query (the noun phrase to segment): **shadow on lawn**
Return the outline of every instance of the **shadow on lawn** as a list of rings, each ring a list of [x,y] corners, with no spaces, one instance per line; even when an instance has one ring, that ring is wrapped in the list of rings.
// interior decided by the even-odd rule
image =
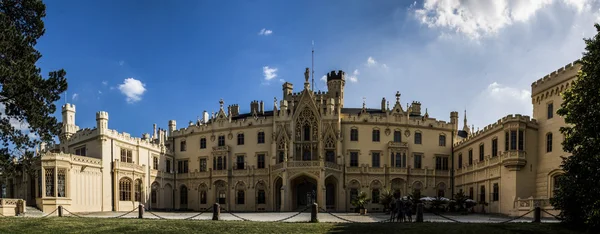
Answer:
[[[503,224],[463,223],[426,223],[341,223],[334,226],[328,233],[391,233],[414,234],[434,233],[451,234],[504,234],[508,233],[531,234],[546,234],[559,233],[563,234],[586,233],[586,232],[577,230],[569,229],[559,224],[512,223]]]

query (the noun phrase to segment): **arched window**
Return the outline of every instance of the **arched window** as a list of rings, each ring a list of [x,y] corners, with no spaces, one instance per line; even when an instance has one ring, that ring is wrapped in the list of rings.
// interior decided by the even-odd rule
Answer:
[[[157,191],[159,186],[157,186],[159,185],[155,183],[152,185],[151,192],[151,202],[152,204],[156,204],[157,202]]]
[[[200,203],[203,204],[207,204],[207,192],[204,190],[200,192]]]
[[[311,139],[311,127],[308,125],[304,125],[303,128],[304,132],[304,136],[303,140],[306,141],[310,141]]]
[[[553,134],[551,133],[549,133],[545,136],[547,136],[546,143],[546,152],[552,152],[552,140]]]
[[[226,204],[226,195],[225,190],[220,190],[218,194],[218,203],[221,204]]]
[[[140,179],[136,179],[135,182],[135,200],[136,202],[140,202],[141,201],[142,193],[142,180]]]
[[[480,197],[479,201],[481,202],[485,202],[485,186],[482,185],[480,188]]]
[[[557,190],[560,189],[560,180],[563,175],[561,174],[559,174],[552,177],[552,197],[554,197],[556,193]]]
[[[244,190],[238,190],[237,193],[237,202],[235,203],[240,204],[245,204],[245,194]]]
[[[120,200],[123,201],[131,201],[132,183],[131,179],[127,178],[122,178],[119,182]]]
[[[180,205],[187,205],[188,203],[188,190],[186,186],[184,185],[182,185],[180,189]]]
[[[402,136],[401,131],[397,130],[395,131],[394,132],[394,142],[398,142],[397,143],[401,142]]]

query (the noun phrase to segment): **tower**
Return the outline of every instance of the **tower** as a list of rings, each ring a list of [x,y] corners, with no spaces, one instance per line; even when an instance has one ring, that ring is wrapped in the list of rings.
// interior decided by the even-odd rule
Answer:
[[[456,111],[452,111],[450,114],[450,122],[452,125],[453,130],[458,131],[458,123],[459,113]]]
[[[168,125],[169,129],[169,133],[168,136],[172,136],[173,133],[176,129],[176,121],[174,120],[169,120]]]
[[[62,106],[62,127],[60,137],[61,141],[64,140],[68,140],[71,136],[77,132],[78,128],[75,123],[75,116],[76,110],[75,105],[67,103],[66,104]]]
[[[104,111],[101,111],[96,113],[97,128],[100,134],[101,134],[105,133],[108,129],[108,121],[109,117],[108,113]]]
[[[345,78],[345,74],[346,73],[341,70],[340,70],[336,73],[335,71],[331,71],[331,72],[327,74],[327,83],[328,93],[330,98],[335,98],[337,101],[339,97],[340,103],[339,102],[340,107],[343,107],[344,103],[344,94]]]
[[[468,125],[467,121],[467,117],[466,110],[464,112],[464,122],[463,131],[464,131],[468,134],[472,133],[471,132]]]
[[[288,82],[286,82],[282,85],[283,93],[283,100],[290,100],[289,97],[291,97],[293,90],[293,84]]]

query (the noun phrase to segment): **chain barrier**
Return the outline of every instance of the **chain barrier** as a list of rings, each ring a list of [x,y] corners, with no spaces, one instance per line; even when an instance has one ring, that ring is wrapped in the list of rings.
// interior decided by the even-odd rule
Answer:
[[[56,209],[48,214],[41,217],[41,218],[45,218],[51,215],[57,211],[58,209],[57,207]]]
[[[227,210],[227,209],[222,208],[223,211],[230,214],[235,217],[242,220],[243,221],[251,221],[251,220],[244,218],[232,213],[232,212]]]
[[[139,208],[137,207],[132,210],[124,214],[116,216],[117,217],[112,217],[115,218],[121,218],[137,210]]]
[[[149,211],[145,211],[148,213],[158,218],[159,219],[165,219],[165,220],[168,218],[165,218],[161,216],[160,216],[153,212],[148,210]]]
[[[212,210],[212,207],[207,207],[209,208],[206,208],[198,214],[195,215],[184,219],[185,220],[190,220],[195,218],[210,210]]]
[[[541,209],[541,211],[560,221],[563,221],[563,218],[557,216],[550,213],[546,210],[545,209]]]
[[[312,207],[306,207],[306,208],[293,215],[286,218],[281,219],[272,221],[270,222],[283,222],[287,220],[291,219],[301,214],[311,208]]]
[[[341,220],[352,223],[383,223],[390,222],[394,219],[392,218],[383,220],[375,222],[361,222],[347,219],[340,216],[334,214],[321,207],[318,208],[321,210],[321,211],[330,215]]]
[[[65,211],[71,215],[72,215],[79,218],[83,218],[83,216],[81,216],[72,212],[71,212],[65,208],[63,206],[63,211]]]
[[[500,222],[497,224],[502,224],[514,221],[515,220],[522,218],[527,215],[534,211],[535,210],[531,210],[526,213],[522,215],[512,219],[507,220],[507,221]]]
[[[441,217],[448,220],[458,223],[465,223],[460,221],[459,221],[455,219],[453,219],[449,217],[442,215],[436,212],[433,212],[433,214]]]

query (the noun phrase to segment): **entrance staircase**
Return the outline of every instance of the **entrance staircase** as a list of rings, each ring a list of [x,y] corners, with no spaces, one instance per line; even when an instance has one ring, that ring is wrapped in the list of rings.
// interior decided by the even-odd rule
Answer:
[[[22,216],[29,217],[41,217],[45,215],[47,215],[46,214],[37,208],[35,207],[30,206],[26,206],[25,210],[25,214]]]

